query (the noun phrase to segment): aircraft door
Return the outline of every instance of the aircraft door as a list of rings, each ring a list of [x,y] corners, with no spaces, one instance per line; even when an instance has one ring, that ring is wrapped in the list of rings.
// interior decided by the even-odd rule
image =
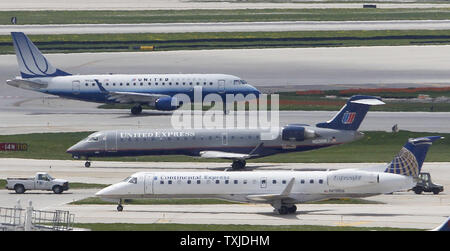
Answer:
[[[222,94],[225,93],[225,80],[219,80],[218,83],[218,92]]]
[[[117,131],[112,131],[114,132],[108,132],[105,136],[105,151],[108,152],[117,152]]]
[[[72,93],[77,95],[80,94],[80,81],[76,80],[77,81],[73,81],[72,84]]]
[[[222,133],[222,145],[228,145],[228,138],[227,133]]]
[[[267,177],[262,177],[260,180],[260,187],[264,189],[267,188]]]
[[[145,175],[145,187],[144,194],[153,194],[153,185],[154,175],[150,174],[149,175]]]

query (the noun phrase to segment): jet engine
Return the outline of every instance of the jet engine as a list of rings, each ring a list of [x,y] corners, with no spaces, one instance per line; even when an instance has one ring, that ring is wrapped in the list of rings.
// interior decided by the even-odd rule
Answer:
[[[155,103],[155,108],[158,110],[166,111],[170,111],[175,110],[179,108],[179,106],[173,106],[172,104],[172,100],[175,98],[169,97],[163,97],[158,99],[157,99]]]
[[[318,136],[314,131],[310,129],[306,129],[305,127],[297,125],[288,125],[282,129],[282,140],[289,141],[303,141],[307,139],[312,139],[318,137]]]
[[[330,172],[327,177],[328,185],[332,187],[341,188],[356,187],[370,185],[379,183],[379,174],[369,172],[353,170],[344,170],[342,171],[334,171]]]

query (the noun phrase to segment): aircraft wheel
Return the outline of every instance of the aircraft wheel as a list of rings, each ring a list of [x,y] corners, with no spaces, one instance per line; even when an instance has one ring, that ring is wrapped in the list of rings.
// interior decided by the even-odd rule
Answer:
[[[123,211],[123,207],[120,203],[117,207],[117,211],[122,212]]]
[[[289,207],[288,211],[290,211],[287,213],[294,214],[295,213],[297,209],[296,205],[291,205],[293,206]]]
[[[280,215],[284,215],[289,213],[289,211],[287,207],[286,206],[281,206],[278,210],[278,212]]]
[[[90,161],[86,161],[85,164],[86,169],[87,168],[91,166],[91,165]]]
[[[142,111],[142,107],[140,105],[136,105],[138,106],[135,106],[131,108],[131,112],[133,115],[137,115],[141,113]]]
[[[416,193],[414,194],[420,194],[424,191],[420,188],[415,188],[412,190]]]
[[[233,169],[243,169],[246,165],[246,161],[244,160],[235,160],[237,161],[233,161],[232,166]]]

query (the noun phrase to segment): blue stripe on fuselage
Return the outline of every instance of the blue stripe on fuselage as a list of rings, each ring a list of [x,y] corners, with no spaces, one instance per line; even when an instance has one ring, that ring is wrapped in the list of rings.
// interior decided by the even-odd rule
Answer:
[[[71,91],[61,90],[47,90],[49,89],[41,91],[50,94],[60,96],[66,98],[75,99],[79,100],[92,102],[111,103],[119,103],[115,101],[108,99],[108,95],[100,91],[85,91],[81,90],[80,93],[75,94],[75,93]],[[114,90],[116,91],[131,92],[147,94],[159,94],[163,95],[174,96],[177,94],[186,94],[194,102],[194,94],[192,91],[180,90],[174,90],[172,89],[169,91],[158,90],[138,92],[135,90]],[[224,100],[227,94],[232,94],[234,95],[241,94],[245,96],[251,94],[255,94],[258,98],[258,94],[253,91],[249,90],[227,90],[227,92],[223,94],[216,93],[218,91],[208,90],[202,90],[202,100],[206,96],[210,94],[219,94]]]

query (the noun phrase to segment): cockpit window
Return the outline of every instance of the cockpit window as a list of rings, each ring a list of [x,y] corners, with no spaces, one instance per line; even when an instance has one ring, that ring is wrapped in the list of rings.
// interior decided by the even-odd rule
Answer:
[[[95,134],[88,136],[87,141],[88,142],[98,142],[98,141],[103,139],[103,135],[101,134]]]
[[[239,85],[240,84],[240,80],[234,80],[234,85]]]
[[[137,177],[132,177],[128,182],[128,183],[137,184]]]
[[[244,80],[240,80],[241,84],[245,84],[244,85],[248,83]]]
[[[131,178],[132,177],[128,177],[126,178],[121,182],[128,182]]]

